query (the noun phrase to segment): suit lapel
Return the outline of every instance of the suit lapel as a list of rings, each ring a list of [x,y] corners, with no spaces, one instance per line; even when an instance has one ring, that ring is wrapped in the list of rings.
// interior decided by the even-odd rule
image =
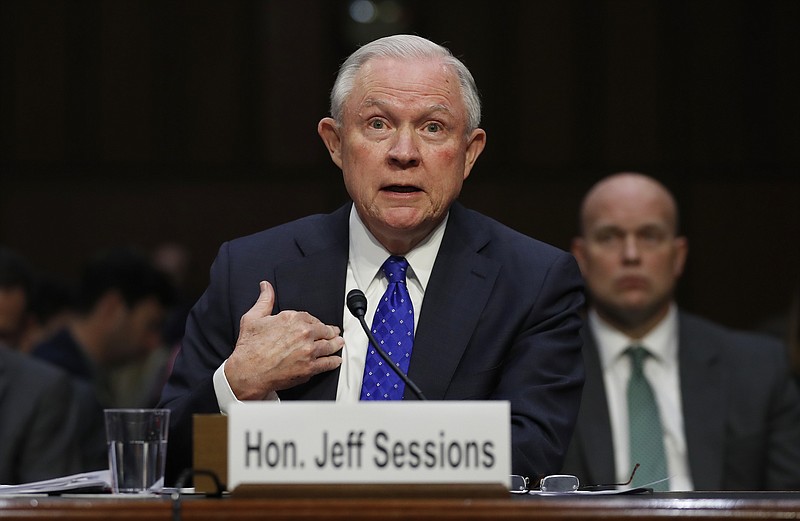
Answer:
[[[719,360],[718,346],[704,342],[701,333],[696,332],[691,320],[681,314],[679,320],[679,366],[681,386],[681,396],[690,472],[696,489],[719,489],[723,482],[723,444],[719,441],[724,439],[724,426],[725,392]]]
[[[575,436],[581,447],[581,452],[585,457],[588,473],[587,478],[594,482],[585,485],[597,485],[615,482],[616,478],[614,454],[610,421],[601,363],[596,343],[587,323],[582,330],[584,345],[583,352],[586,376],[582,397],[579,419]]]
[[[471,220],[467,211],[456,202],[451,209],[446,231],[433,268],[420,313],[408,375],[423,391],[429,399],[444,399],[449,384],[475,328],[481,312],[485,306],[499,270],[499,264],[480,255],[477,251],[491,239],[487,230]],[[411,397],[410,391],[406,389],[406,399]]]
[[[344,295],[347,265],[347,248],[345,243],[344,252],[337,247],[333,247],[316,252],[306,257],[276,267],[276,291],[278,309],[286,309],[307,311],[325,323],[342,327]]]
[[[294,238],[301,257],[276,267],[275,276],[277,302],[276,309],[298,310],[307,311],[324,323],[335,325],[342,329],[348,250],[348,220],[350,205],[346,205],[329,216],[313,233]],[[309,382],[281,392],[281,399],[328,400],[335,399],[339,372],[338,368],[313,377]]]

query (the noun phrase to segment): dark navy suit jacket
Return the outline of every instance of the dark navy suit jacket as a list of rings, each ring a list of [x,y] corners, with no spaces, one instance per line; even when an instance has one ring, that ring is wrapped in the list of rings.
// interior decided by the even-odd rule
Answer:
[[[456,203],[451,209],[449,220],[424,298],[417,327],[409,375],[430,400],[508,400],[512,408],[512,472],[531,476],[559,471],[574,426],[584,377],[579,330],[582,323],[579,312],[583,302],[583,286],[577,265],[571,255],[523,235]],[[238,337],[240,317],[257,301],[260,280],[270,280],[276,291],[275,313],[284,310],[305,310],[327,324],[342,326],[348,247],[349,203],[332,214],[312,216],[223,244],[212,267],[209,287],[190,313],[181,351],[162,395],[162,405],[173,410],[168,455],[168,482],[191,463],[191,414],[219,412],[211,380],[214,372],[231,353]],[[278,393],[282,400],[335,400],[339,370],[316,376],[306,383]],[[406,399],[414,397],[406,388]]]
[[[679,371],[685,432],[690,472],[696,490],[800,490],[800,398],[789,372],[784,347],[774,339],[761,335],[733,331],[682,311],[679,315]],[[614,483],[616,474],[609,416],[600,360],[596,342],[588,327],[584,330],[584,357],[586,365],[586,380],[578,423],[565,463],[564,472],[577,475],[584,485]]]

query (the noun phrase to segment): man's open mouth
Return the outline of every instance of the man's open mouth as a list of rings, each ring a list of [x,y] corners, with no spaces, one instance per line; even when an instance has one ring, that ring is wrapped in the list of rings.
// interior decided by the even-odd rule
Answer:
[[[413,186],[409,186],[391,185],[382,189],[385,190],[400,193],[410,193],[420,191],[418,187]]]

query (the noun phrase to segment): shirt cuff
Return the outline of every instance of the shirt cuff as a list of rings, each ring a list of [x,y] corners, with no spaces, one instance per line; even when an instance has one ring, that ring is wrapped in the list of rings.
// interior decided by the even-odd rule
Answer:
[[[215,393],[218,403],[220,413],[227,415],[231,404],[236,403],[242,403],[235,395],[230,386],[225,375],[224,369],[227,358],[216,371],[213,376],[213,382]],[[273,391],[268,394],[264,401],[281,402],[276,392]]]

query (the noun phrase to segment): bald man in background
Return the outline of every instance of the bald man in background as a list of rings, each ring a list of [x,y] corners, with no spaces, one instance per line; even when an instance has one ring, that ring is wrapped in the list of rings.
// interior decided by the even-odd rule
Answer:
[[[628,381],[634,364],[626,352],[630,346],[643,346],[647,351],[642,370],[655,393],[666,462],[665,488],[674,490],[800,490],[800,396],[791,378],[783,345],[765,336],[734,331],[680,310],[674,300],[675,286],[683,271],[688,252],[688,240],[678,234],[678,209],[672,194],[657,180],[638,173],[619,173],[601,180],[586,194],[581,207],[581,235],[574,239],[572,249],[586,282],[589,297],[588,320],[583,332],[586,379],[576,431],[569,448],[563,472],[577,475],[584,485],[626,482],[635,463],[629,455]]]

